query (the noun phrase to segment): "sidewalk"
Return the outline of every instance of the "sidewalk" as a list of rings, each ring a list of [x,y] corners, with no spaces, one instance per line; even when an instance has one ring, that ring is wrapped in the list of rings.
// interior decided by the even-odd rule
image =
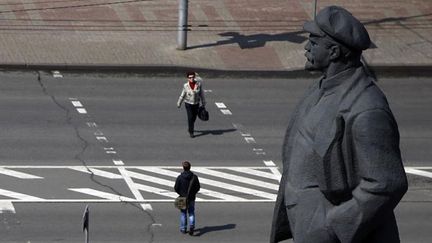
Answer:
[[[178,11],[178,0],[19,0],[15,1],[0,1],[0,68],[22,68],[91,69],[100,68],[120,70],[177,70],[185,68],[230,71],[259,71],[284,72],[303,70],[305,60],[303,47],[308,35],[302,31],[302,24],[313,17],[313,0],[302,1],[298,0],[189,0],[189,16],[188,49],[184,51],[176,50]],[[432,0],[318,0],[318,9],[333,4],[345,7],[366,25],[374,46],[364,53],[365,62],[375,70],[415,70],[425,71],[432,70]]]

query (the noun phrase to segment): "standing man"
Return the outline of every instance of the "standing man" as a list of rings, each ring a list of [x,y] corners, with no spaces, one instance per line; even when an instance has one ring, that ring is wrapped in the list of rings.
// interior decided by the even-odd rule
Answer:
[[[195,137],[194,136],[194,124],[196,120],[198,113],[199,105],[201,101],[202,106],[206,106],[206,103],[204,95],[204,91],[202,87],[202,83],[200,79],[195,72],[188,72],[187,75],[188,81],[183,85],[183,89],[177,103],[177,107],[179,108],[184,100],[186,109],[188,121],[188,131],[191,138]]]
[[[182,164],[184,171],[177,177],[174,188],[177,193],[182,197],[187,197],[187,209],[181,210],[180,219],[180,231],[185,234],[187,233],[188,217],[189,219],[189,235],[193,235],[195,226],[195,203],[196,195],[200,189],[200,185],[198,177],[190,171],[191,165],[189,161],[184,161]]]
[[[400,242],[395,216],[393,211],[407,189],[407,181],[400,154],[398,126],[389,107],[385,96],[372,79],[366,73],[360,60],[362,52],[370,46],[369,35],[363,25],[345,9],[335,6],[329,6],[320,11],[314,20],[304,24],[304,30],[309,33],[309,40],[305,47],[307,60],[306,65],[307,70],[323,72],[323,77],[309,88],[294,111],[285,136],[283,148],[283,174],[275,207],[270,242],[274,243],[291,238],[297,243],[391,243]]]

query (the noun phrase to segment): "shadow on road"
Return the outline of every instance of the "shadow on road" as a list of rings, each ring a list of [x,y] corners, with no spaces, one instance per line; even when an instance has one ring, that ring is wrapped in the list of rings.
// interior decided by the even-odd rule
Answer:
[[[237,130],[233,128],[231,129],[226,129],[210,130],[195,130],[196,134],[195,133],[195,137],[203,136],[211,134],[212,135],[221,135],[225,133],[232,132],[236,131]]]
[[[193,236],[200,236],[206,233],[217,231],[228,230],[234,229],[236,226],[236,224],[225,224],[227,225],[213,226],[207,226],[200,228],[196,229],[196,234]]]

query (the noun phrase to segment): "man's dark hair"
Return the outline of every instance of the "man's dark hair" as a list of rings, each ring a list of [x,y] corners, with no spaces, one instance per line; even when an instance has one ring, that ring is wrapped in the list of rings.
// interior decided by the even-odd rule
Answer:
[[[185,161],[183,162],[182,163],[182,164],[184,171],[190,171],[191,165],[189,161]]]
[[[186,77],[192,76],[195,77],[195,75],[196,77],[195,72],[187,72],[186,75]]]

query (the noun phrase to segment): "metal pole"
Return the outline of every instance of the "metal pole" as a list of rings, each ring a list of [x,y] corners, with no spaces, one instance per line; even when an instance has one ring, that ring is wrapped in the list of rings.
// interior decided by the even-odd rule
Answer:
[[[188,20],[188,0],[179,0],[179,17],[178,28],[177,49],[180,50],[186,50],[187,46],[187,40]]]
[[[87,204],[86,207],[84,211],[83,218],[83,229],[85,236],[85,243],[89,243],[89,207]]]
[[[317,4],[317,0],[315,0],[314,3],[314,20],[316,16]]]

